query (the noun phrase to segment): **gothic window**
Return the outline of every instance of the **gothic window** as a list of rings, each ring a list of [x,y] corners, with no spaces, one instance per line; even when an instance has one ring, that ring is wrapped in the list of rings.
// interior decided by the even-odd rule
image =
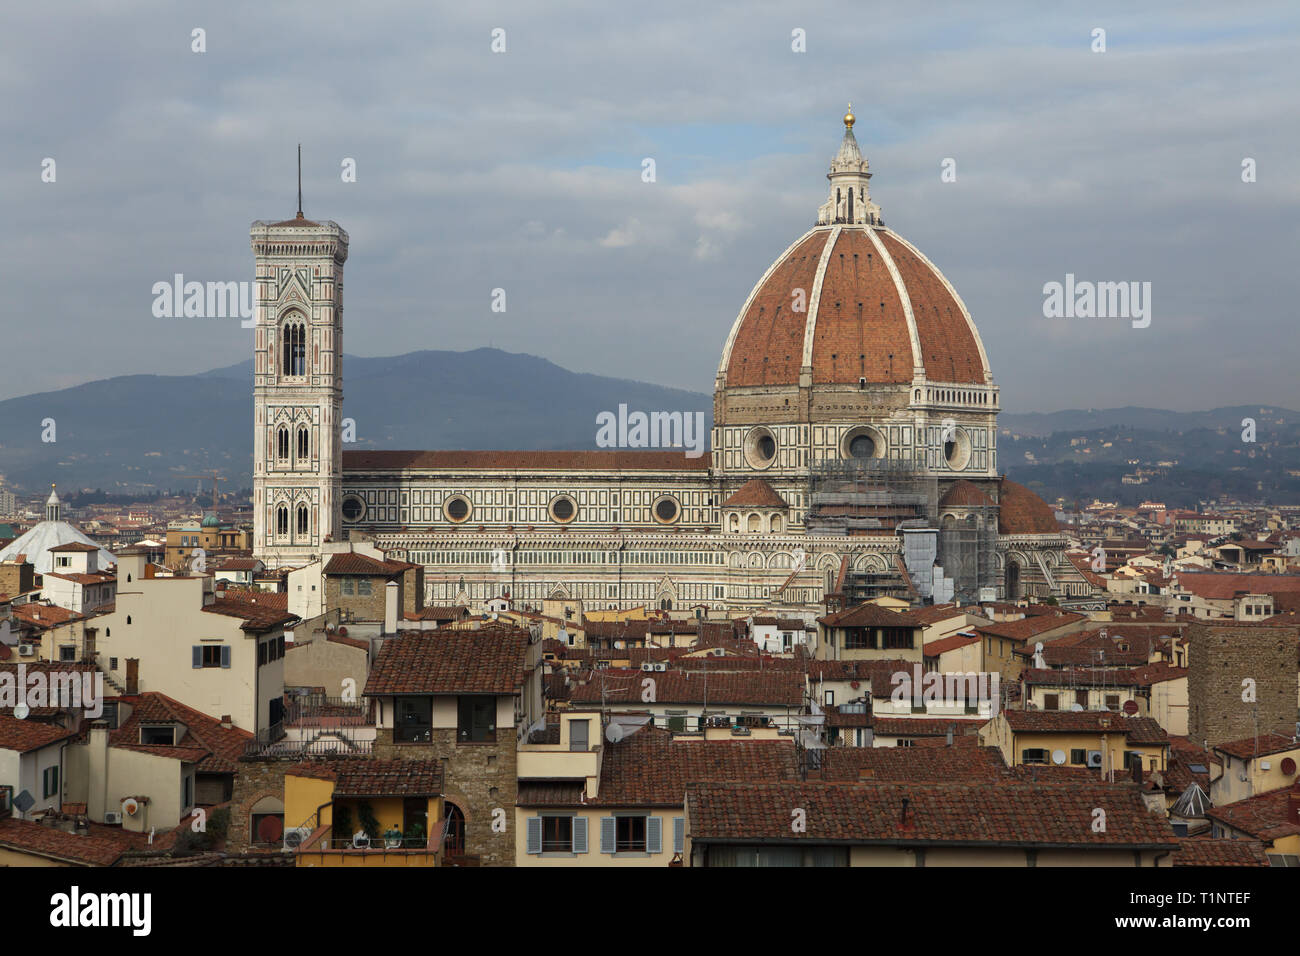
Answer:
[[[285,323],[282,330],[282,374],[288,376],[302,376],[306,374],[306,346],[305,325],[299,321],[291,321]]]
[[[300,504],[297,509],[297,534],[302,535],[307,535],[309,528],[308,507],[304,504]]]
[[[305,427],[299,427],[297,441],[297,456],[299,460],[304,460],[310,458],[310,442],[308,429]]]
[[[289,515],[287,506],[281,505],[277,507],[276,516],[276,532],[279,536],[288,534],[289,528]]]
[[[286,461],[289,457],[289,433],[287,427],[281,425],[277,431],[277,459]]]

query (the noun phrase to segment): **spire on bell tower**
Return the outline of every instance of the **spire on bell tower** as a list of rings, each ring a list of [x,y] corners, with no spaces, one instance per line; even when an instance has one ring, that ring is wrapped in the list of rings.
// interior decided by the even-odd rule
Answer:
[[[879,225],[879,207],[871,201],[868,185],[871,175],[868,162],[862,154],[853,131],[856,118],[850,103],[843,120],[845,129],[839,149],[831,162],[827,177],[830,182],[829,199],[819,208],[818,225],[838,224]]]

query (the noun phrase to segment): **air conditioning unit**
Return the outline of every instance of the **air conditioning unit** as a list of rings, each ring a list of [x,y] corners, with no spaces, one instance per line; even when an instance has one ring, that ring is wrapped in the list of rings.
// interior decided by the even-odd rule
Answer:
[[[122,813],[119,811],[105,811],[104,816],[104,822],[108,825],[119,825],[122,821]]]
[[[654,665],[654,670],[660,672],[665,672],[667,669],[667,664],[664,662],[656,662]]]
[[[640,669],[644,672],[650,672],[656,670],[655,664],[651,662],[643,662]]]
[[[725,649],[721,647],[714,649],[713,655],[718,657],[725,656]]]
[[[36,656],[36,649],[35,645],[24,643],[18,644],[18,652],[20,657],[32,657]]]
[[[1102,764],[1102,751],[1088,751],[1087,756],[1087,766],[1090,768],[1101,768]]]
[[[287,851],[293,851],[299,848],[304,841],[309,837],[312,832],[310,828],[301,827],[285,829],[283,837],[283,848]]]

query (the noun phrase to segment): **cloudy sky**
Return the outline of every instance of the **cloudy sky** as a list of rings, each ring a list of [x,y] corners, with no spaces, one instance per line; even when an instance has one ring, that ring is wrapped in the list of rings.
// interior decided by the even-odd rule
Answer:
[[[1299,9],[1294,3],[998,4],[924,5],[847,3],[395,3],[117,1],[6,5],[0,15],[0,271],[4,339],[0,399],[127,373],[200,371],[248,358],[252,333],[230,319],[155,319],[150,287],[178,272],[198,281],[251,279],[250,221],[293,216],[296,143],[303,143],[305,213],[338,221],[352,236],[346,272],[346,351],[360,356],[490,346],[540,355],[568,368],[709,391],[724,339],[753,282],[814,219],[850,99],[884,220],[932,258],[963,296],[981,331],[1008,411],[1143,405],[1180,409],[1266,402],[1300,408],[1295,261],[1300,220]],[[1044,319],[1042,286],[1069,273],[1081,279],[1152,282],[1152,324],[1143,330],[1122,319]],[[495,287],[507,290],[507,312],[490,311]],[[657,182],[641,181],[643,158],[656,160]],[[193,29],[206,31],[206,53],[191,52]],[[956,182],[941,182],[943,159],[956,160]],[[44,158],[56,160],[56,182],[41,182]],[[506,53],[491,52],[493,29],[505,30]],[[356,160],[356,183],[342,182],[343,159]],[[1243,159],[1255,159],[1257,182],[1242,182]],[[806,31],[806,53],[792,52],[792,30]],[[1093,29],[1105,29],[1105,53],[1093,52]]]

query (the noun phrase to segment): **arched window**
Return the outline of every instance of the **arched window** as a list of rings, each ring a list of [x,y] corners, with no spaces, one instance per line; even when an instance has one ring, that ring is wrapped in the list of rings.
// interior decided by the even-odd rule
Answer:
[[[289,432],[286,426],[281,425],[277,431],[277,459],[286,461],[289,457]]]
[[[782,529],[782,519],[780,515],[773,514],[770,520],[770,531],[774,533],[781,533]]]
[[[306,348],[305,325],[299,321],[289,321],[284,324],[282,331],[282,374],[288,376],[302,376],[306,374]]]
[[[761,518],[756,514],[750,514],[747,519],[747,531],[751,533],[756,533],[761,531]]]
[[[308,509],[305,504],[300,504],[297,509],[297,534],[305,536],[308,532],[309,524]]]
[[[300,426],[298,430],[297,447],[297,456],[299,460],[304,460],[310,457],[310,441],[308,429],[304,426]]]
[[[463,855],[465,851],[465,818],[463,812],[456,804],[448,802],[445,806],[446,822],[447,822],[444,846],[444,851],[447,856]]]
[[[740,533],[740,515],[732,513],[729,518],[729,531],[732,533]]]
[[[287,506],[282,504],[276,509],[276,532],[279,536],[288,534],[289,528],[289,514]]]

